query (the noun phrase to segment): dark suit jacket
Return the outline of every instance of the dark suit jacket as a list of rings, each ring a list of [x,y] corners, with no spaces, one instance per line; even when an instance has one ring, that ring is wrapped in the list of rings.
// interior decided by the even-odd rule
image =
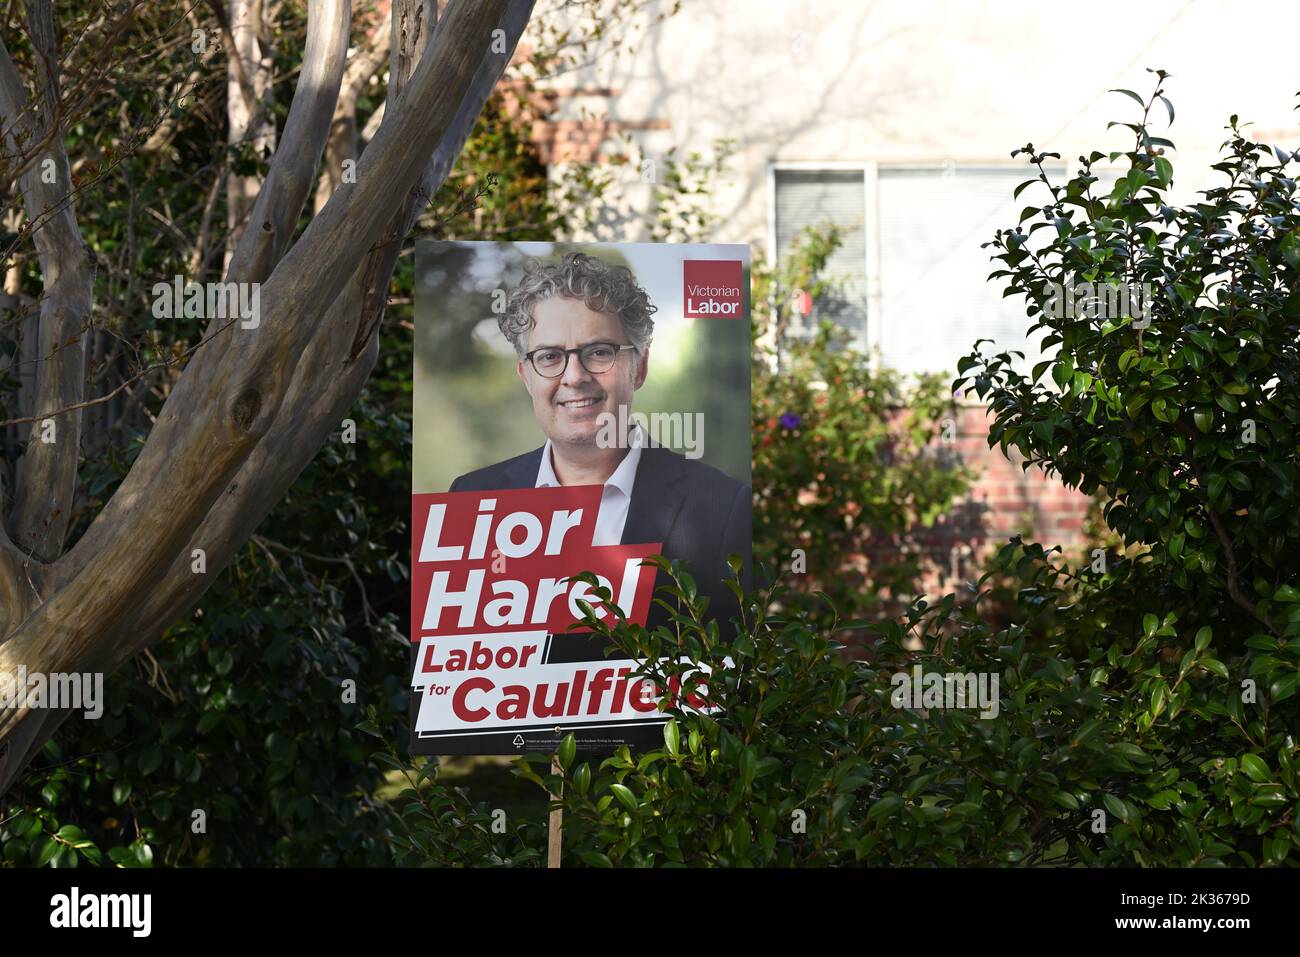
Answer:
[[[669,559],[682,559],[696,582],[698,593],[709,598],[707,617],[716,617],[723,636],[729,639],[735,630],[728,624],[739,611],[734,597],[724,583],[732,574],[726,562],[728,554],[739,553],[743,559],[742,584],[748,590],[752,579],[752,489],[714,468],[661,447],[649,446],[643,447],[621,542],[625,544],[663,542],[661,553]],[[459,477],[452,483],[451,492],[528,488],[535,485],[544,447]],[[652,604],[648,619],[649,629],[668,621],[668,613],[660,605]],[[658,574],[655,589],[672,581],[664,572]]]

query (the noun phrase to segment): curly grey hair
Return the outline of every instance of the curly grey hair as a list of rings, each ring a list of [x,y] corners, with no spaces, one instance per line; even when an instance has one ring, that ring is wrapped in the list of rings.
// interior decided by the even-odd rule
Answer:
[[[529,265],[524,276],[509,296],[504,313],[498,319],[499,328],[521,358],[525,355],[528,333],[536,323],[532,313],[537,303],[550,298],[567,298],[583,302],[591,310],[619,316],[629,342],[641,352],[651,342],[654,324],[651,316],[657,310],[628,267],[612,265],[587,254],[575,252],[554,263]]]

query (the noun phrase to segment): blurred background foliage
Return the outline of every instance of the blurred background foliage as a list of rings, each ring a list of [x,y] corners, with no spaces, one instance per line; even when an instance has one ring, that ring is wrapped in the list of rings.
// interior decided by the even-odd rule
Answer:
[[[774,265],[760,258],[754,269],[753,375],[754,535],[756,566],[790,584],[782,605],[828,625],[831,619],[826,597],[843,618],[896,615],[919,593],[928,566],[920,542],[935,520],[967,492],[976,476],[973,470],[943,454],[937,441],[944,418],[955,419],[956,411],[949,383],[940,375],[904,376],[854,347],[845,331],[817,316],[821,300],[833,301],[839,284],[827,265],[841,238],[835,227],[812,228]]]

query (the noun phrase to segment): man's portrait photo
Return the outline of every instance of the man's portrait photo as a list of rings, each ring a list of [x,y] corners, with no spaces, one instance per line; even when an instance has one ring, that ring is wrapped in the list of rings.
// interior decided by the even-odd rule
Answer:
[[[551,486],[602,486],[593,545],[662,543],[661,554],[682,561],[722,627],[737,611],[734,597],[723,582],[732,575],[726,558],[739,554],[748,587],[751,542],[749,331],[741,283],[719,278],[706,285],[690,278],[699,275],[747,276],[746,248],[639,244],[561,249],[547,244],[427,243],[417,250],[417,352],[414,491],[476,492]],[[713,292],[723,304],[734,289],[738,317],[685,318],[689,297]],[[648,623],[651,628],[667,618],[667,611],[655,604]],[[460,435],[447,435],[448,419],[461,423]],[[427,351],[431,367],[426,381],[419,366]]]

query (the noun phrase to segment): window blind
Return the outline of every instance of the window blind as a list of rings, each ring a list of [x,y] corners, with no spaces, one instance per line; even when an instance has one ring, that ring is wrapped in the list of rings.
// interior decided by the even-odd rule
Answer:
[[[852,331],[858,343],[865,343],[867,320],[866,246],[864,177],[861,170],[778,170],[775,174],[775,226],[778,263],[788,255],[791,245],[806,229],[834,224],[842,229],[842,244],[831,257],[828,264],[828,277],[841,282],[837,293],[823,297],[815,303],[814,319],[827,318]]]

